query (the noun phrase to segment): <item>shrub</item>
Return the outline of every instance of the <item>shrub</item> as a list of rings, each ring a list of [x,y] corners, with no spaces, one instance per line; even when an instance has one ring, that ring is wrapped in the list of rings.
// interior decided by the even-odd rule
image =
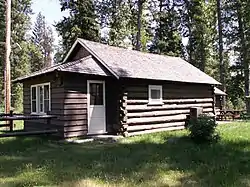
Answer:
[[[216,131],[216,125],[217,127],[216,121],[212,118],[206,115],[201,115],[196,119],[190,119],[187,125],[187,128],[190,132],[189,136],[197,143],[211,142],[213,141],[217,142],[220,138],[218,133]]]
[[[241,112],[240,115],[240,119],[245,120],[250,120],[250,114],[245,112]]]

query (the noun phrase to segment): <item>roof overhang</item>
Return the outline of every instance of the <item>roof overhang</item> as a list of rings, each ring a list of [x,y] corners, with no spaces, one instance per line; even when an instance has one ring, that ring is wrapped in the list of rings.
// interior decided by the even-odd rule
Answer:
[[[217,95],[226,96],[227,94],[221,90],[216,87],[214,87],[214,94]]]

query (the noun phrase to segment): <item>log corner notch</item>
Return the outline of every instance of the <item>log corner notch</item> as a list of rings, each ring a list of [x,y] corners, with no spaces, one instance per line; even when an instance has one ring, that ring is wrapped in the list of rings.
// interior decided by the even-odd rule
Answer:
[[[122,92],[121,96],[119,100],[119,126],[118,133],[119,133],[125,137],[129,136],[128,135],[128,132],[127,127],[128,129],[127,118],[127,105],[128,93],[126,92]]]
[[[215,91],[215,87],[213,84],[212,88],[212,92],[213,104],[213,113],[215,117],[213,118],[216,118],[216,105],[215,107],[216,103],[216,98]]]

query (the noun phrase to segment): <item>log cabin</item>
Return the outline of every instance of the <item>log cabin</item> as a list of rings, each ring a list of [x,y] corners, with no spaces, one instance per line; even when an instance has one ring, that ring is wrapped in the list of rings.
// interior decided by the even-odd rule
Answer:
[[[166,130],[182,129],[191,107],[203,107],[203,113],[210,113],[215,114],[214,85],[221,84],[189,63],[178,57],[173,57],[136,51],[107,45],[85,40],[79,38],[75,42],[63,61],[63,62],[23,77],[18,78],[13,82],[22,83],[23,87],[23,106],[24,114],[41,115],[49,113],[58,117],[50,122],[58,131],[57,137],[65,138],[98,134],[112,134],[133,135],[144,132],[150,132]],[[25,130],[39,130],[48,128],[46,121],[25,121],[24,126]]]

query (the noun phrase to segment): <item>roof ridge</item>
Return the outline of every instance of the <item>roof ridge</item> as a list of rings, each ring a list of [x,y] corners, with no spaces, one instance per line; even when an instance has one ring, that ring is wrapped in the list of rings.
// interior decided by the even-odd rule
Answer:
[[[153,55],[166,57],[173,58],[179,58],[183,59],[181,57],[177,56],[172,56],[163,54],[153,53],[145,51],[139,51],[134,49],[130,49],[123,47],[119,46],[115,46],[103,43],[93,41],[82,39],[84,38],[77,38],[79,39],[83,42],[89,42],[104,46],[108,47],[121,49],[125,51],[125,50],[127,51],[131,51],[137,53],[144,54],[148,54]]]

